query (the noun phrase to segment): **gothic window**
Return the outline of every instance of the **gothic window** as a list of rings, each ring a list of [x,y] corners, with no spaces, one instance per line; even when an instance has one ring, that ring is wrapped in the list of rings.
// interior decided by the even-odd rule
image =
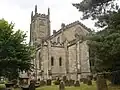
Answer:
[[[62,58],[60,56],[59,61],[59,66],[62,66]]]
[[[58,43],[60,43],[60,37],[58,37],[57,40]]]
[[[55,58],[51,57],[51,66],[54,66],[54,59]]]

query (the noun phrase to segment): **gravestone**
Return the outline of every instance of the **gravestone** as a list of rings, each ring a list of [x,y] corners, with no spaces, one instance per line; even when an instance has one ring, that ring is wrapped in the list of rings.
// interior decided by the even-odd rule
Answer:
[[[92,80],[90,76],[88,76],[87,86],[88,85],[92,85],[92,81],[90,80]]]
[[[80,78],[80,82],[83,82],[84,78]]]
[[[40,81],[40,86],[42,86],[46,85],[46,82],[43,80]]]
[[[48,79],[47,81],[47,85],[50,86],[52,81],[50,80],[52,79]]]
[[[69,85],[71,86],[75,86],[74,85],[75,80],[70,79],[69,81]]]
[[[84,78],[83,81],[84,84],[87,84],[88,80],[87,78]]]
[[[65,85],[66,86],[70,86],[69,81],[70,80],[66,80],[64,81]]]
[[[77,82],[76,80],[74,86],[77,87],[81,86],[80,85],[80,83],[77,79]]]
[[[92,85],[92,81],[90,80],[89,79],[87,85]]]
[[[59,90],[65,90],[65,85],[63,81],[61,81],[59,85]]]
[[[97,90],[108,90],[108,89],[107,85],[106,80],[105,80],[103,75],[97,75],[97,81],[96,82],[97,86]]]
[[[34,81],[30,81],[29,90],[35,90],[35,82]]]

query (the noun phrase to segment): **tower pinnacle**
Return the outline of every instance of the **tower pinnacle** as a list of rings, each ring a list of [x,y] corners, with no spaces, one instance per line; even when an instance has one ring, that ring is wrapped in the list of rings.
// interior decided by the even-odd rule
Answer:
[[[37,12],[37,5],[35,5],[35,15]]]
[[[32,22],[33,14],[33,10],[31,13],[31,20]]]
[[[48,8],[48,16],[50,19],[50,8]]]

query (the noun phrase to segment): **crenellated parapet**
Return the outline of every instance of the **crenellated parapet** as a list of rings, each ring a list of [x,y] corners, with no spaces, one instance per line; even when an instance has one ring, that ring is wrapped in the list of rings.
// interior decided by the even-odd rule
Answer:
[[[63,43],[50,41],[51,45],[51,47],[64,47],[64,44]]]
[[[36,17],[44,18],[43,19],[45,18],[49,20],[50,18],[50,9],[48,7],[48,14],[47,15],[45,14],[37,13],[37,5],[35,5],[35,8],[34,15],[32,10],[31,15],[31,21],[33,21],[37,18]]]

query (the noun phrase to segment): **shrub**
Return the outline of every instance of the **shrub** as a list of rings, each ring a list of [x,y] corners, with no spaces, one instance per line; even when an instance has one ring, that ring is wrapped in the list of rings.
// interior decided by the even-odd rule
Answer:
[[[6,90],[6,88],[5,84],[0,84],[0,90]]]
[[[60,84],[60,80],[56,80],[52,83],[54,83],[54,85],[59,85]]]
[[[4,81],[0,81],[0,84],[4,84],[5,82]]]

